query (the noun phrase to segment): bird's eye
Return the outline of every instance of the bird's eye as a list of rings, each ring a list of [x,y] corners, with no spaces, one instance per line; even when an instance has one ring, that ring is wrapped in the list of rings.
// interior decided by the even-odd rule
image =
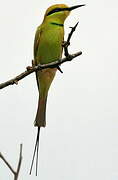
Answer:
[[[56,8],[48,12],[47,16],[48,16],[56,12],[62,11],[62,8]]]

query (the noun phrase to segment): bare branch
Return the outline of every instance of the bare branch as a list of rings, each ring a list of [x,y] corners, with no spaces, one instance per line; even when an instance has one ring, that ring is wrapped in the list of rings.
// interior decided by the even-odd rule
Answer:
[[[0,153],[0,157],[4,162],[13,174],[15,175],[15,172],[12,167],[2,154],[3,153]]]
[[[20,151],[18,164],[17,169],[15,172],[14,170],[7,160],[6,160],[2,154],[3,153],[0,153],[0,157],[4,162],[13,174],[14,176],[14,180],[18,180],[18,177],[21,166],[22,160],[22,144],[20,144]]]
[[[71,29],[71,31],[68,35],[67,41],[65,41],[63,45],[64,49],[64,53],[67,58],[69,56],[68,47],[70,45],[70,41],[73,34],[77,27],[79,23],[80,22],[77,22],[74,27],[70,27]]]
[[[10,85],[18,84],[18,80],[19,81],[27,76],[32,73],[36,71],[39,71],[43,69],[50,68],[56,68],[61,72],[62,72],[59,66],[65,62],[73,60],[74,58],[81,55],[82,53],[81,51],[74,54],[69,55],[71,54],[68,53],[68,47],[70,44],[70,40],[72,36],[72,35],[76,28],[79,22],[73,27],[71,27],[71,31],[68,36],[67,41],[63,42],[62,47],[63,45],[65,55],[66,57],[62,59],[60,59],[50,63],[41,65],[42,64],[40,64],[36,66],[32,65],[32,67],[30,67],[26,68],[26,71],[25,71],[14,78],[9,80],[5,82],[0,84],[0,89],[2,89]]]
[[[22,157],[22,144],[20,144],[20,149],[19,160],[17,168],[17,171],[15,173],[14,180],[17,180],[19,175],[20,167],[21,169]]]
[[[44,64],[42,65],[40,64],[34,67],[31,67],[29,68],[25,71],[14,78],[9,80],[5,82],[0,84],[0,89],[2,89],[10,85],[17,84],[18,84],[18,81],[22,79],[32,73],[38,70],[46,69],[47,68],[54,68],[60,65],[65,62],[70,61],[76,57],[81,55],[82,53],[81,51],[74,54],[70,55],[69,56],[64,58],[57,61],[52,62],[48,64]]]

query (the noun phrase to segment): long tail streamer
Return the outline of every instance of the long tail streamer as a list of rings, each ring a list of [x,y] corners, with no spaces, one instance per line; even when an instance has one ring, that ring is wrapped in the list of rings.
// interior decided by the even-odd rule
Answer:
[[[36,140],[34,151],[32,160],[31,164],[30,173],[29,174],[31,175],[34,162],[35,156],[36,154],[36,175],[37,177],[38,163],[38,158],[39,144],[39,139],[40,131],[40,127],[38,127],[38,130]]]

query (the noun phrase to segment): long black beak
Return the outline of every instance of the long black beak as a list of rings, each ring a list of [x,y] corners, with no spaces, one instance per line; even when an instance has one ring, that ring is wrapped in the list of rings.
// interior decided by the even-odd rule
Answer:
[[[75,9],[86,5],[84,4],[80,5],[78,5],[67,8],[56,8],[47,13],[47,17],[48,16],[56,12],[63,11],[71,11]]]
[[[84,4],[80,5],[73,6],[68,8],[69,11],[71,11],[75,9],[86,5]]]

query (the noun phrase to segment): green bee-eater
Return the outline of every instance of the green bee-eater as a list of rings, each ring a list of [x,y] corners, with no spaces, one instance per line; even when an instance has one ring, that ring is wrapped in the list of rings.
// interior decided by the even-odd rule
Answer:
[[[71,11],[85,5],[78,5],[70,7],[64,4],[57,4],[48,8],[44,16],[44,19],[42,23],[37,29],[35,37],[34,46],[34,63],[35,65],[42,64],[47,64],[54,61],[59,60],[62,56],[62,50],[63,52],[62,44],[64,40],[64,22],[66,18],[67,18]],[[39,92],[39,96],[38,107],[36,117],[34,124],[34,125],[38,127],[38,130],[36,142],[31,169],[32,170],[33,161],[34,161],[35,152],[37,151],[37,156],[36,163],[38,163],[38,155],[39,139],[39,135],[40,127],[45,127],[46,125],[46,103],[47,99],[48,91],[53,80],[56,72],[58,68],[49,68],[41,71],[37,71],[36,74],[36,78]]]

